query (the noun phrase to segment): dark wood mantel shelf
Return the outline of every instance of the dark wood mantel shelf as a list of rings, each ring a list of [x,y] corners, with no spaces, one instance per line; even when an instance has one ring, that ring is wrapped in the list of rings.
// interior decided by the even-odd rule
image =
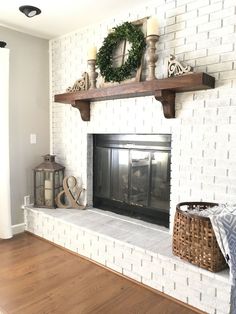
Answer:
[[[162,103],[164,115],[167,118],[175,118],[175,94],[179,92],[184,92],[208,89],[214,88],[215,84],[215,78],[205,73],[192,73],[185,75],[157,80],[121,84],[114,86],[75,92],[55,95],[54,98],[55,102],[70,104],[80,110],[82,120],[86,121],[90,121],[90,102],[95,101],[136,97],[153,95],[156,99]]]

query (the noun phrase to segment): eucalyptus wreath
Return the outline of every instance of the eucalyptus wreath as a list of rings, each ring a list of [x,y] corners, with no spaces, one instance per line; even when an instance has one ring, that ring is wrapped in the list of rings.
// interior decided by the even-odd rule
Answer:
[[[145,45],[145,41],[144,34],[138,26],[133,24],[129,22],[126,22],[121,25],[113,28],[113,31],[104,39],[103,44],[99,51],[97,55],[97,66],[99,67],[101,74],[105,79],[106,82],[120,82],[130,77],[133,72],[138,68],[141,62],[143,52]],[[131,47],[128,53],[128,57],[124,64],[119,67],[113,67],[112,65],[113,53],[115,49],[122,40],[126,40],[131,43]]]

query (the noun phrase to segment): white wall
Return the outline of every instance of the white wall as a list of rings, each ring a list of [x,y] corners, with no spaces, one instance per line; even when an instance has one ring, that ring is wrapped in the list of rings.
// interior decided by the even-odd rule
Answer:
[[[23,214],[21,208],[24,195],[28,195],[33,193],[33,174],[32,169],[43,160],[41,156],[49,151],[49,72],[48,41],[15,31],[0,26],[1,40],[7,42],[7,46],[10,50],[10,96],[9,101],[10,122],[10,147],[11,197],[12,225],[23,223]],[[37,135],[37,143],[33,145],[30,142],[30,134],[33,133]]]
[[[236,94],[236,31],[235,27],[236,11],[236,4],[234,0],[204,0],[200,1],[186,0],[161,0],[147,2],[129,12],[125,10],[123,15],[114,17],[99,24],[95,24],[51,41],[50,46],[52,65],[51,71],[52,79],[52,100],[54,94],[63,93],[87,68],[86,62],[87,50],[92,43],[100,47],[110,28],[126,21],[130,21],[156,14],[160,22],[161,34],[158,46],[157,77],[162,78],[166,76],[165,58],[171,53],[176,55],[179,60],[183,60],[194,67],[196,72],[204,71],[216,77],[216,88],[212,90],[183,93],[177,95],[176,102],[176,119],[164,119],[161,105],[152,97],[146,97],[98,102],[91,103],[91,122],[82,122],[78,110],[63,104],[52,104],[52,149],[66,167],[68,173],[82,178],[85,186],[88,190],[88,199],[91,200],[90,177],[87,172],[87,134],[95,133],[172,133],[171,207],[172,219],[176,204],[181,201],[191,201],[198,200],[218,202],[236,202]]]

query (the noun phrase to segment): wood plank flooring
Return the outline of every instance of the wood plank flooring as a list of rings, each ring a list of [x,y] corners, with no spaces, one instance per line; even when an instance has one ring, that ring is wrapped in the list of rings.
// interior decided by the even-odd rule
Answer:
[[[62,314],[98,314],[195,314],[201,312],[182,305],[173,300],[133,282],[85,259],[70,253],[47,242],[27,233],[25,233],[8,240],[0,240],[0,313],[18,314],[47,314],[51,313]]]

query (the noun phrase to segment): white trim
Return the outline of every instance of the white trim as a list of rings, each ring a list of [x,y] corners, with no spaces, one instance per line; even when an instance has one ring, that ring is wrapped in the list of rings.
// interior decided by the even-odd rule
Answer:
[[[53,140],[52,125],[52,109],[53,105],[52,92],[52,46],[51,48],[52,44],[50,40],[49,43],[49,126],[50,132],[49,130],[50,142],[50,154],[54,154],[53,149],[53,145],[52,138]]]
[[[25,223],[21,223],[21,224],[12,225],[12,231],[13,235],[24,232],[25,230]]]

